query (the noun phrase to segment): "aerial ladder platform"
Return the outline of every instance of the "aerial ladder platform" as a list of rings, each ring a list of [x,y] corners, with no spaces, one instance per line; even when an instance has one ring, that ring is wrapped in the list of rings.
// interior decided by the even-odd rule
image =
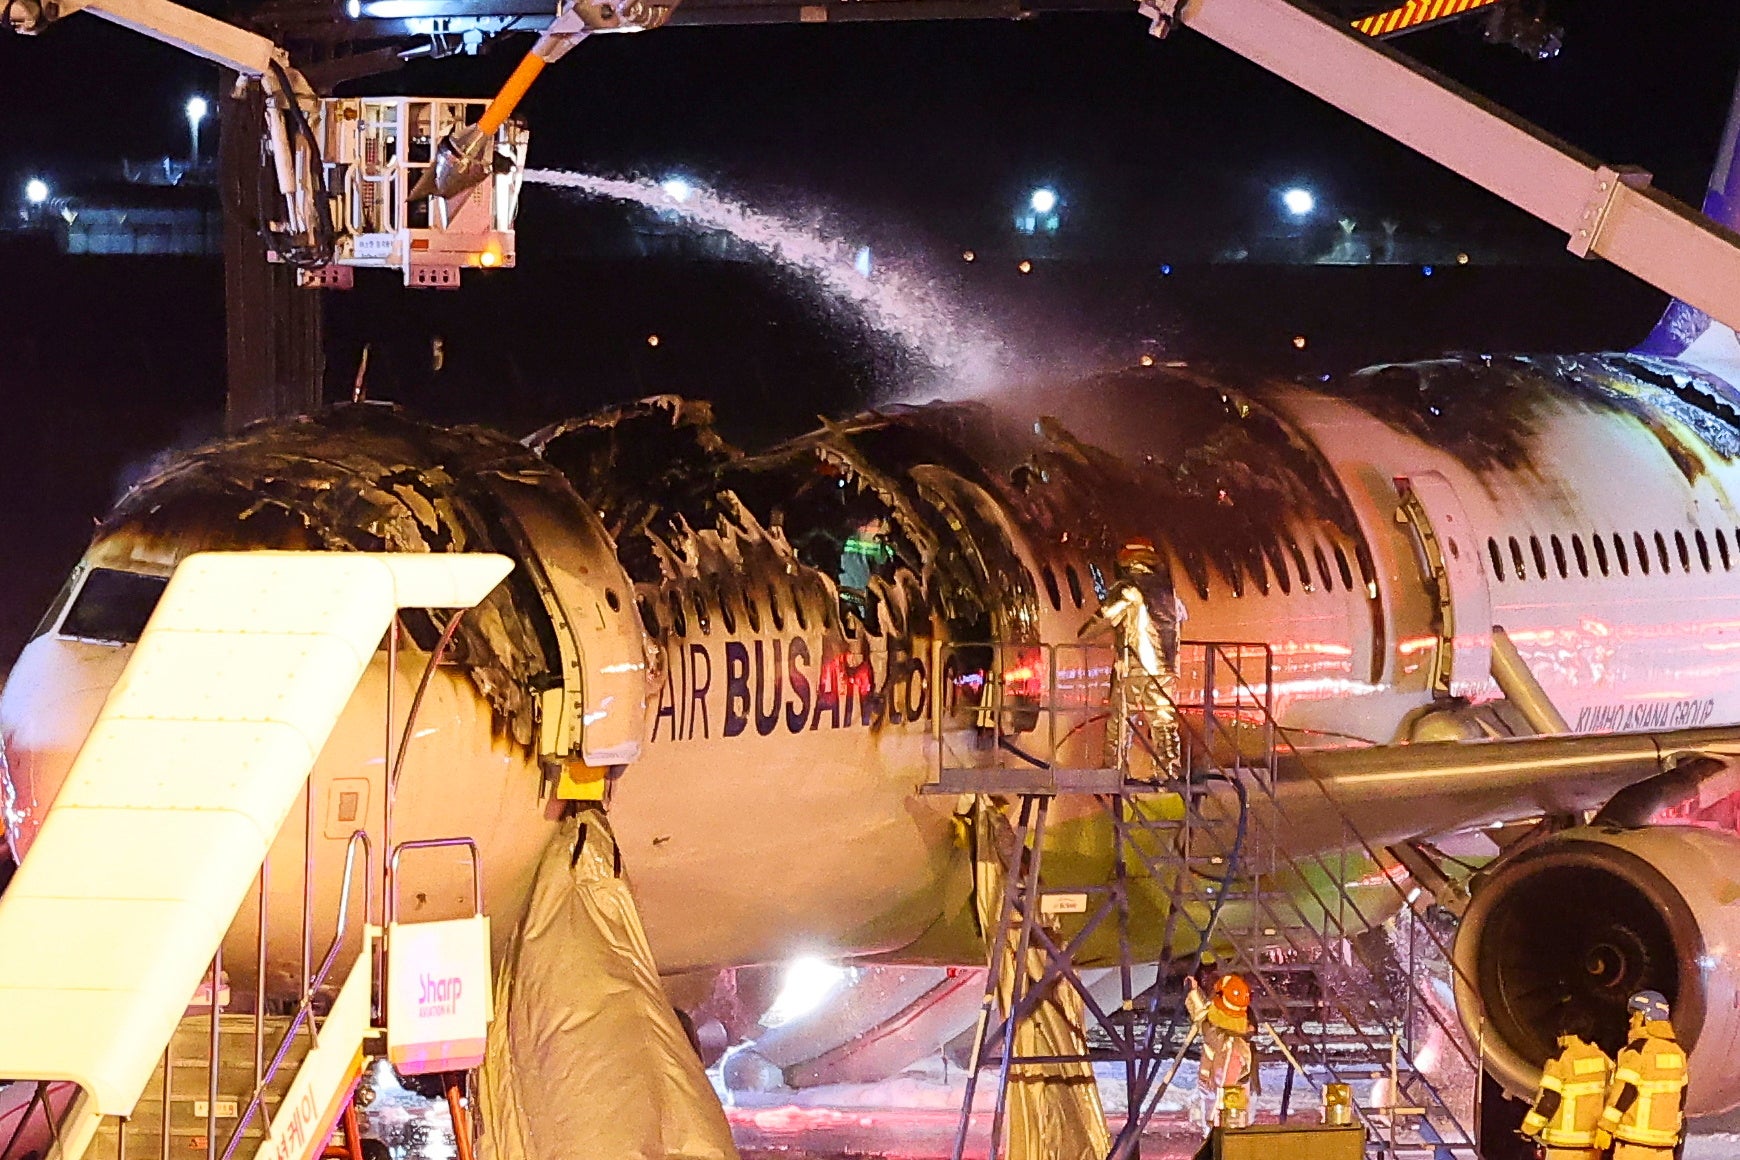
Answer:
[[[174,1045],[188,1036],[184,1019],[204,1008],[210,1088],[202,1108],[207,1160],[230,1160],[287,1060],[295,1069],[269,1130],[257,1136],[259,1160],[305,1160],[317,1153],[343,1113],[369,1037],[380,1027],[377,980],[395,1003],[375,949],[397,924],[370,925],[372,884],[366,889],[360,955],[340,968],[358,855],[365,884],[375,881],[367,835],[354,835],[347,848],[345,891],[336,935],[264,1065],[265,1004],[255,1001],[253,1089],[221,1153],[215,1128],[221,1117],[219,1047],[232,1017],[223,1015],[222,942],[257,881],[264,913],[266,854],[304,791],[313,764],[400,608],[469,609],[490,592],[513,566],[507,558],[483,554],[202,553],[182,561],[76,759],[29,853],[0,901],[0,948],[29,949],[0,956],[0,1071],[14,1103],[29,1089],[29,1103],[14,1112],[0,1155],[31,1134],[37,1112],[47,1139],[44,1160],[80,1160],[107,1118],[131,1118],[154,1075],[163,1086],[162,1141],[169,1147]],[[489,974],[485,920],[478,914],[457,940]],[[431,842],[411,842],[384,853],[387,912],[399,856]],[[412,1071],[419,1050],[444,1069],[476,1063],[411,1045]],[[317,993],[342,978],[338,991],[315,1033]],[[116,1135],[115,1156],[125,1160],[127,1130]],[[488,983],[477,993],[487,1018]]]

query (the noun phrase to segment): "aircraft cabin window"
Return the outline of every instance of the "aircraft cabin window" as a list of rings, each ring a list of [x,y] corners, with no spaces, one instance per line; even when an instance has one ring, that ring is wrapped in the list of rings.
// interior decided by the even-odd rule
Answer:
[[[1643,575],[1650,575],[1651,567],[1647,545],[1641,532],[1633,532],[1633,543],[1639,567]]]
[[[1661,532],[1657,530],[1653,535],[1661,568],[1664,574],[1671,572],[1671,568],[1666,541]]]
[[[1079,609],[1083,606],[1084,598],[1083,591],[1078,573],[1072,564],[1066,566],[1065,577],[1069,593],[1074,607]]]
[[[698,587],[691,591],[691,604],[697,625],[700,629],[703,635],[710,635],[711,629],[711,622],[707,606],[702,592]]]
[[[1561,579],[1567,579],[1569,574],[1566,554],[1560,537],[1556,535],[1550,535],[1549,542],[1556,569]]]
[[[1320,545],[1313,544],[1313,553],[1323,587],[1326,592],[1333,592],[1335,589],[1330,569],[1325,555]]]
[[[687,635],[687,625],[680,591],[673,590],[669,593],[668,600],[672,629],[679,637]]]
[[[61,637],[119,645],[136,643],[167,585],[168,577],[94,567],[87,574],[58,631]]]
[[[1529,540],[1537,576],[1543,580],[1549,578],[1544,552],[1538,536],[1530,535]]]
[[[1694,540],[1696,544],[1701,567],[1707,573],[1711,571],[1711,559],[1708,542],[1701,529],[1694,532]]]
[[[1487,545],[1494,576],[1498,581],[1502,582],[1506,579],[1502,553],[1495,539],[1489,537]]]
[[[759,634],[761,630],[761,617],[758,603],[753,593],[745,590],[744,595],[744,606],[749,627],[751,634]]]
[[[657,638],[662,634],[655,605],[650,598],[643,594],[637,596],[636,603],[637,609],[644,632],[650,637]]]
[[[1587,556],[1584,545],[1579,534],[1573,534],[1571,538],[1573,552],[1580,577],[1586,578],[1590,575]]]
[[[1675,530],[1674,537],[1676,551],[1680,561],[1682,571],[1690,573],[1690,555],[1686,539],[1682,531]]]
[[[807,631],[808,627],[807,613],[804,602],[802,593],[794,588],[792,592],[792,605],[794,615],[800,630]]]
[[[1255,583],[1255,589],[1263,595],[1268,595],[1270,591],[1270,581],[1264,557],[1260,548],[1253,548],[1248,555],[1248,565],[1250,577]]]
[[[1288,546],[1292,555],[1301,587],[1304,592],[1310,593],[1315,591],[1316,587],[1305,555],[1296,543],[1290,542]]]
[[[1062,605],[1061,594],[1056,576],[1050,565],[1043,565],[1041,572],[1041,577],[1049,601],[1054,610],[1061,611]]]
[[[1630,567],[1626,544],[1622,534],[1614,532],[1612,538],[1615,556],[1623,576],[1630,576]]]
[[[767,596],[769,609],[775,632],[783,632],[785,627],[783,610],[777,588],[770,582],[767,587]]]
[[[1527,568],[1521,546],[1517,538],[1513,536],[1509,538],[1510,554],[1514,572],[1518,580],[1526,580],[1528,576]]]
[[[1337,570],[1344,587],[1350,590],[1354,588],[1351,568],[1344,552],[1339,544],[1333,544],[1332,550],[1337,566]]]
[[[1279,545],[1270,545],[1268,549],[1268,560],[1272,570],[1274,580],[1284,594],[1291,594],[1291,578],[1289,574],[1285,559],[1282,555]]]
[[[1724,572],[1731,570],[1731,559],[1727,541],[1724,531],[1719,528],[1715,533],[1718,551]]]
[[[1598,568],[1603,577],[1610,576],[1610,569],[1609,558],[1604,537],[1599,533],[1593,533],[1590,541],[1593,548]]]

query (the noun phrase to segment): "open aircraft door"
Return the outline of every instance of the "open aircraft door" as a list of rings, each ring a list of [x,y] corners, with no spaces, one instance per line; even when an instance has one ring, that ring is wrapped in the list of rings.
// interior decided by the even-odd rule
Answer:
[[[1480,563],[1480,547],[1462,505],[1447,479],[1434,471],[1394,479],[1401,501],[1396,518],[1412,527],[1436,596],[1438,641],[1432,675],[1433,691],[1444,696],[1470,696],[1491,683],[1491,604],[1488,581]]]
[[[559,774],[558,797],[579,800],[601,800],[608,770],[638,759],[645,734],[648,699],[648,645],[635,608],[634,586],[620,564],[611,539],[597,517],[583,502],[563,495],[568,485],[528,473],[492,476],[489,485],[508,517],[523,565],[550,617],[561,659],[561,682],[540,693],[539,755],[547,771]]]

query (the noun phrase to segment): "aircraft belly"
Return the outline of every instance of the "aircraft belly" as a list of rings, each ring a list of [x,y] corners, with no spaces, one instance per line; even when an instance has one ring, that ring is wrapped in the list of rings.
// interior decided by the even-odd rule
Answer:
[[[842,955],[888,951],[910,944],[941,917],[951,878],[966,874],[966,853],[956,842],[951,799],[920,796],[927,739],[920,731],[821,730],[774,744],[747,738],[679,741],[650,745],[615,785],[610,814],[660,970],[670,973],[721,965],[765,962],[803,953]]]

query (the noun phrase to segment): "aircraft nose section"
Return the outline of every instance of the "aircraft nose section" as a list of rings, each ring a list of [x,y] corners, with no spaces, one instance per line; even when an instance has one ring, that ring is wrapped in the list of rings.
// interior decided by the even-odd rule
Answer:
[[[43,636],[27,644],[0,693],[0,815],[14,860],[21,860],[36,835],[96,717],[131,654],[131,648],[95,645]]]

